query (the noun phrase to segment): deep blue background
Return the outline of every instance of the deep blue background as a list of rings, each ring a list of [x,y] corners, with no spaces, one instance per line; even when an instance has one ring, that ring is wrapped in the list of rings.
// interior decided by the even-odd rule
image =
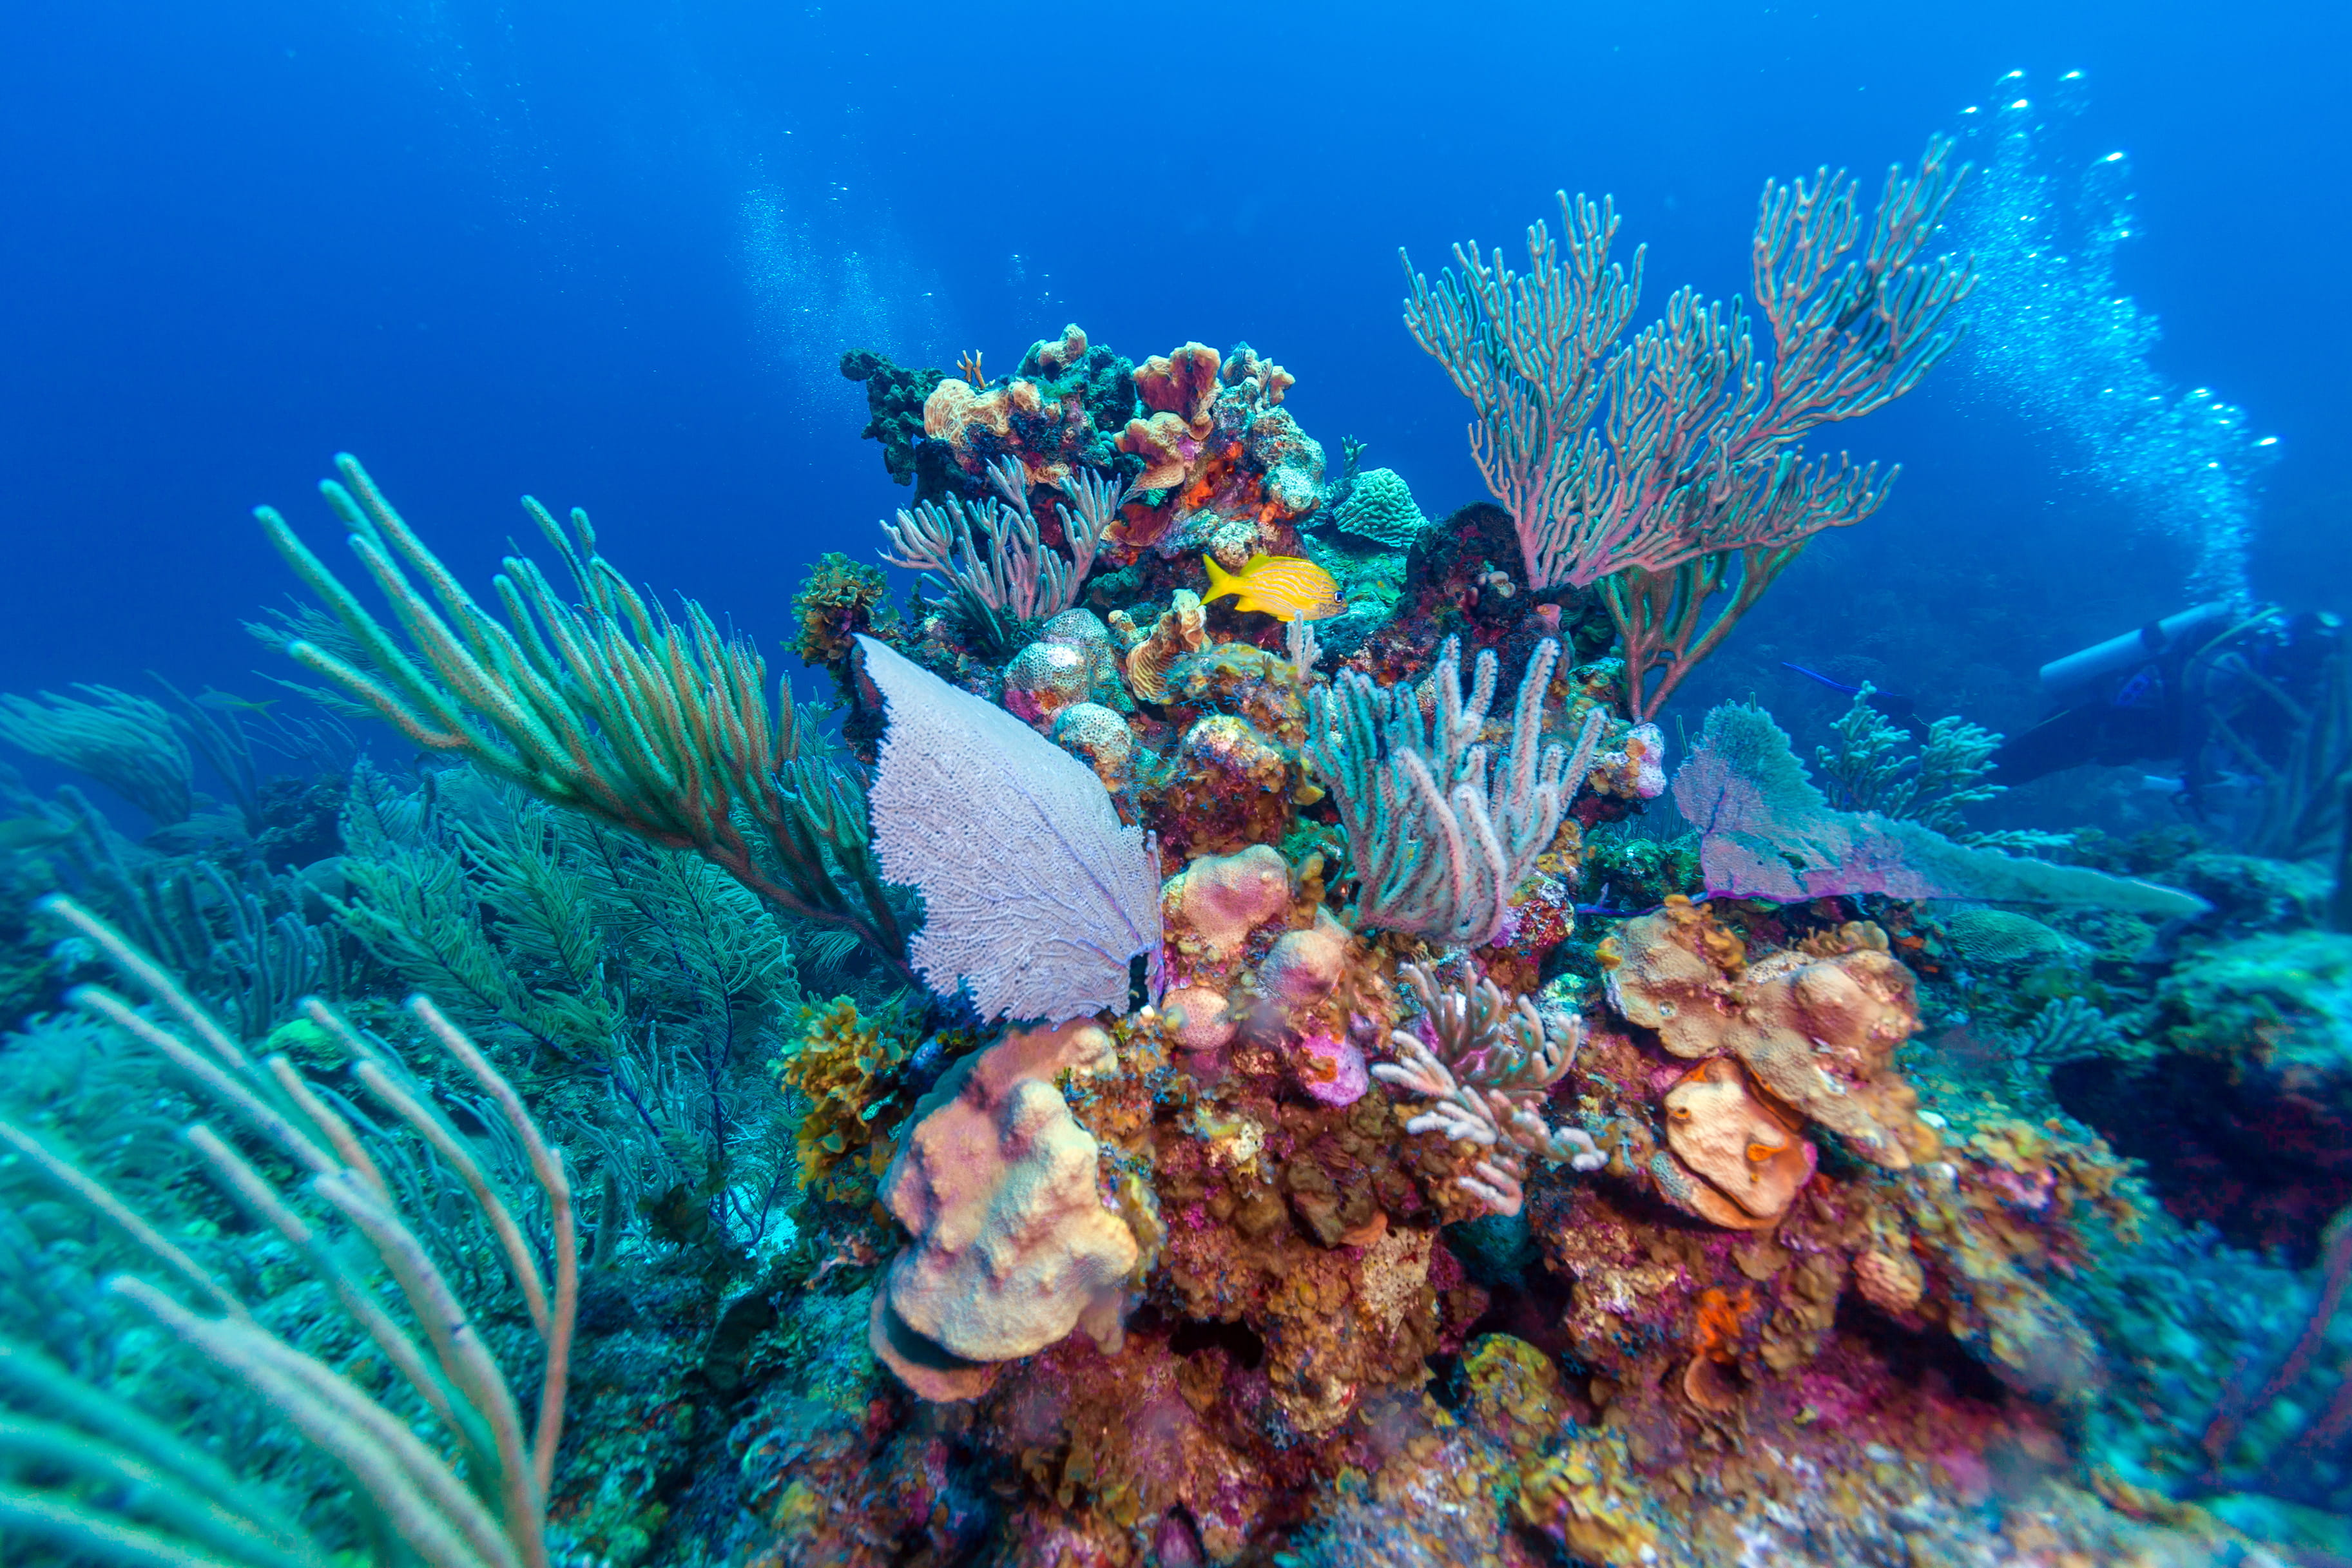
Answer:
[[[1291,407],[1328,447],[1355,433],[1436,511],[1482,493],[1461,446],[1465,406],[1399,326],[1399,243],[1433,267],[1456,238],[1510,244],[1559,187],[1616,193],[1630,240],[1649,242],[1653,307],[1675,282],[1738,290],[1759,183],[1833,162],[1878,176],[2011,68],[2091,73],[2093,135],[2131,152],[2140,199],[2125,282],[2163,320],[2165,371],[2244,405],[2286,453],[2272,475],[2256,587],[2295,601],[2352,607],[2347,513],[2352,318],[2343,309],[2352,24],[2322,4],[1645,5],[1337,5],[293,4],[18,4],[0,60],[0,691],[164,673],[260,691],[237,621],[291,582],[247,517],[257,501],[320,523],[311,486],[337,448],[359,453],[427,538],[478,585],[521,523],[516,495],[588,507],[625,570],[728,612],[773,648],[799,567],[822,549],[869,549],[877,517],[898,502],[835,359],[857,343],[939,365],[978,347],[997,371],[1071,319],[1130,356],[1246,338],[1298,375]],[[2050,446],[1948,368],[1911,402],[1841,433],[1862,454],[1902,458],[1907,475],[1870,549],[1990,553],[2040,573],[2061,605],[2107,582],[2131,614],[2162,611],[2168,583],[2130,570],[2130,530],[2070,494]],[[2057,623],[1979,654],[2026,670],[2080,630]]]

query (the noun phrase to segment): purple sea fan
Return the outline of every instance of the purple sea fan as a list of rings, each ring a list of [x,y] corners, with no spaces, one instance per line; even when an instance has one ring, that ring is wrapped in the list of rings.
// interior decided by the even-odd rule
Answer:
[[[859,637],[863,672],[886,702],[887,724],[870,798],[877,862],[884,877],[920,890],[928,917],[910,943],[909,958],[927,984],[946,996],[965,986],[981,1015],[1058,1022],[1129,1006],[1130,961],[1139,952],[1152,955],[1152,991],[1158,992],[1160,894],[1156,844],[1141,830],[1122,825],[1110,798],[1093,771],[1001,708],[947,685],[871,637]]]

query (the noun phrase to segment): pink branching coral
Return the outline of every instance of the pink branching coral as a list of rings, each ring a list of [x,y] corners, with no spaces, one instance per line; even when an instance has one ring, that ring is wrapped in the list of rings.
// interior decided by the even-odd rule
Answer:
[[[1677,290],[1664,319],[1621,345],[1641,289],[1641,253],[1629,271],[1607,259],[1618,223],[1612,204],[1560,195],[1562,239],[1539,222],[1528,230],[1528,274],[1465,246],[1434,285],[1410,267],[1406,324],[1477,409],[1472,451],[1493,494],[1515,518],[1531,587],[1584,586],[1628,568],[1661,574],[1699,556],[1794,540],[1865,518],[1886,495],[1874,465],[1858,470],[1843,456],[1802,460],[1797,444],[1819,425],[1864,415],[1910,391],[1957,340],[1944,324],[1974,284],[1968,262],[1923,255],[1958,185],[1948,139],[1937,137],[1913,175],[1891,169],[1864,256],[1838,265],[1859,239],[1855,183],[1842,172],[1764,187],[1754,243],[1754,295],[1772,330],[1773,364],[1761,366],[1743,313]]]

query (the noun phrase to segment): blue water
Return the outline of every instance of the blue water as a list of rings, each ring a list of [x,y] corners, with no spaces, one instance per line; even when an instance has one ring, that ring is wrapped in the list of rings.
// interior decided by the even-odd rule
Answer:
[[[1241,7],[386,4],[12,6],[0,68],[0,691],[169,674],[256,693],[264,655],[236,624],[289,584],[247,515],[261,500],[317,520],[310,488],[335,449],[357,451],[452,564],[479,583],[520,521],[517,494],[588,507],[624,568],[780,636],[796,569],[822,549],[869,549],[876,517],[898,503],[834,360],[852,345],[943,366],[971,348],[1000,368],[1068,319],[1137,359],[1190,339],[1255,343],[1299,376],[1290,407],[1328,445],[1355,434],[1438,511],[1482,494],[1461,442],[1465,406],[1398,325],[1400,243],[1431,268],[1456,238],[1512,245],[1558,186],[1617,194],[1626,246],[1648,243],[1652,309],[1681,281],[1725,295],[1745,285],[1746,238],[1762,179],[1841,162],[1875,177],[2012,70],[2088,75],[2084,136],[2129,152],[2138,233],[2117,254],[2119,279],[2163,328],[2155,370],[2241,406],[2284,454],[2262,479],[2253,589],[2297,605],[2345,601],[2352,558],[2341,524],[2352,444],[2352,322],[2336,304],[2352,225],[2336,157],[2352,141],[2352,21],[2321,5],[1498,5],[1475,25],[1401,5]],[[1884,516],[1816,548],[1825,584],[1893,560],[1991,562],[2052,587],[2050,615],[2093,592],[2098,613],[1975,651],[2017,671],[2178,598],[2179,577],[2055,439],[1957,361],[1905,403],[1847,431],[1857,454],[1901,459],[1906,475]]]

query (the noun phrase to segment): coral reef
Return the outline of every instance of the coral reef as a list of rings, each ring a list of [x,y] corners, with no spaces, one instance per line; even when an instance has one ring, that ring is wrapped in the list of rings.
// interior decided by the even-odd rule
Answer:
[[[294,1510],[226,1506],[304,1562],[369,1551],[352,1488],[417,1562],[812,1564],[1970,1564],[2322,1561],[2352,1500],[2352,953],[2324,871],[2200,847],[2189,835],[1979,837],[1992,733],[1954,719],[1906,729],[1861,690],[1808,768],[1761,708],[1727,704],[1685,732],[1657,706],[1818,529],[1860,521],[1885,490],[1874,471],[1799,455],[1806,432],[1891,402],[1940,358],[1969,267],[1927,250],[1955,177],[1941,145],[1891,183],[1868,248],[1843,175],[1768,187],[1755,258],[1769,367],[1738,316],[1678,294],[1661,326],[1621,348],[1639,276],[1606,261],[1612,211],[1570,202],[1521,276],[1465,248],[1458,275],[1414,287],[1410,325],[1478,404],[1488,502],[1430,521],[1392,471],[1325,473],[1286,397],[1293,375],[1245,344],[1125,360],[1070,325],[992,379],[975,350],[950,376],[852,353],[887,470],[915,492],[883,537],[919,585],[901,605],[879,569],[824,555],[791,606],[802,658],[829,672],[838,704],[774,703],[751,642],[625,587],[585,523],[533,512],[575,591],[510,561],[495,616],[473,601],[348,459],[327,497],[391,610],[380,620],[269,514],[269,533],[327,608],[288,612],[271,635],[310,671],[430,755],[265,785],[218,709],[16,716],[122,740],[169,789],[200,753],[236,798],[133,843],[72,790],[45,801],[0,776],[0,892],[79,888],[188,977],[177,988],[92,915],[14,927],[0,1067],[0,1392],[21,1435],[68,1385],[192,1431],[217,1400],[249,1473]],[[176,1462],[146,1491],[55,1446],[0,1487],[12,1542],[28,1476],[60,1545],[138,1530],[218,1547],[184,1505],[223,1479]],[[119,1336],[103,1281],[131,1266],[165,1336]],[[199,1180],[160,1135],[221,1104],[237,1130],[188,1134],[225,1185]],[[183,1336],[262,1384],[173,1380]],[[39,1011],[68,998],[194,1072],[173,1076],[104,1028]],[[152,1009],[71,986],[100,961],[131,974]],[[321,1382],[369,1441],[304,1418]],[[420,1030],[456,1054],[398,1066]],[[546,1389],[528,1426],[508,1389]]]

